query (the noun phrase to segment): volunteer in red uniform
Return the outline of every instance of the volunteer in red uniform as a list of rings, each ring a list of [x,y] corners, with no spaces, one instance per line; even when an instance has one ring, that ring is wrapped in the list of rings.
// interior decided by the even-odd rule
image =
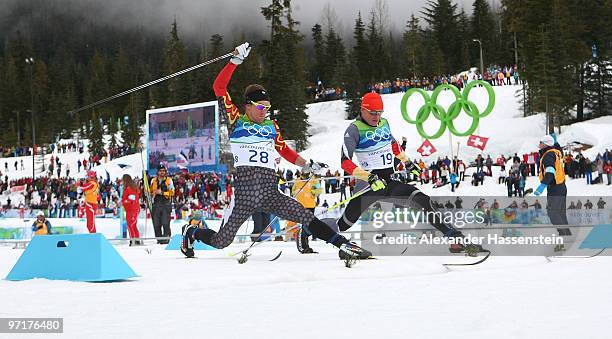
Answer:
[[[122,181],[124,189],[122,196],[122,204],[125,210],[127,227],[130,238],[140,238],[139,231],[137,225],[138,216],[140,209],[140,192],[139,188],[133,180],[131,176],[127,174],[122,176]],[[139,245],[141,244],[140,240],[132,240],[129,244]]]

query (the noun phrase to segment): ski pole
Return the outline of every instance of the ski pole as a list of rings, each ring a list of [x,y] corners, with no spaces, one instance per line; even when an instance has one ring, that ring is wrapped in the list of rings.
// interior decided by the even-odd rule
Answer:
[[[151,214],[152,216],[152,206],[150,196],[149,185],[147,176],[147,172],[145,169],[143,155],[143,149],[140,150],[141,165],[142,163],[143,172],[142,170],[143,176],[143,183],[145,206],[145,223],[144,234],[146,238],[148,222],[147,213],[147,208]]]
[[[345,175],[341,176],[333,176],[329,177],[323,176],[315,178],[317,180],[325,180],[340,179],[357,178],[353,175]],[[296,180],[284,181],[285,184],[291,183],[294,183],[300,180],[301,179],[294,179]],[[402,173],[402,171],[395,171],[391,174],[395,174]],[[283,178],[279,176],[279,178],[281,178],[282,179]]]
[[[347,203],[356,198],[370,191],[371,190],[371,186],[367,186],[353,195],[351,197],[341,201],[328,208],[325,212],[326,213],[331,211],[342,205]]]
[[[354,178],[354,176],[352,175],[346,175],[342,176],[337,176],[325,177],[325,176],[314,178],[317,180],[324,180],[341,179],[350,178]],[[286,181],[284,182],[285,184],[294,183],[300,180],[301,179],[296,179],[294,180]]]
[[[164,81],[183,74],[190,72],[194,70],[216,62],[234,55],[233,52],[231,52],[215,58],[199,64],[177,72],[136,87],[95,102],[74,110],[67,112],[71,115],[76,113],[93,107],[110,101],[123,96],[129,94]]]

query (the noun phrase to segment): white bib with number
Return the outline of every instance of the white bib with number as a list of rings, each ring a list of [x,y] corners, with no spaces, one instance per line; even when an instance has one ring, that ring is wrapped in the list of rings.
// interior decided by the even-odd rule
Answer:
[[[275,161],[278,156],[274,144],[274,140],[272,140],[253,143],[245,143],[231,142],[231,149],[234,160],[234,166],[254,166],[275,169],[276,163]]]
[[[385,169],[393,166],[394,157],[390,140],[389,143],[376,150],[364,151],[356,150],[355,155],[361,167],[366,170]]]

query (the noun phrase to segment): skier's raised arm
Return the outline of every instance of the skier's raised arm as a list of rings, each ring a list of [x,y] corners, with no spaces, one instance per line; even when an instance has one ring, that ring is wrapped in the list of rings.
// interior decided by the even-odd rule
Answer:
[[[213,89],[217,98],[218,98],[220,110],[226,114],[227,114],[228,122],[230,126],[234,124],[240,115],[240,112],[238,108],[233,102],[227,88],[233,73],[238,65],[241,64],[250,52],[251,48],[248,42],[236,47],[234,52],[235,56],[231,58],[229,63],[220,71],[215,80],[213,85]]]

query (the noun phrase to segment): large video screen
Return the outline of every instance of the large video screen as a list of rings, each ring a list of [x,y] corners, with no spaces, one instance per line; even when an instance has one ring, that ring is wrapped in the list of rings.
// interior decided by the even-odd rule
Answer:
[[[193,171],[205,171],[214,170],[218,164],[218,142],[217,101],[212,102],[147,110],[148,169],[153,172],[162,164],[172,173],[182,170]]]

